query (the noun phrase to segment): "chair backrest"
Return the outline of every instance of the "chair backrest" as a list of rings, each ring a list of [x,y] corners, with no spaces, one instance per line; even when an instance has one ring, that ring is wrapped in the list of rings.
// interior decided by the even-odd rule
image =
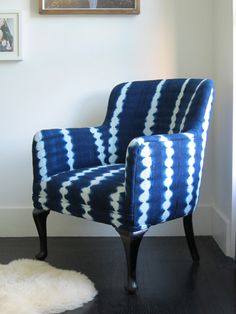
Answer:
[[[107,163],[124,162],[126,150],[129,143],[133,138],[140,136],[158,134],[168,134],[193,131],[201,133],[207,106],[209,100],[213,93],[213,83],[211,80],[197,79],[168,79],[166,80],[161,80],[141,81],[125,83],[117,85],[111,92],[107,113],[103,126],[108,128],[108,138],[104,139],[104,143],[107,142],[108,150],[108,156]]]

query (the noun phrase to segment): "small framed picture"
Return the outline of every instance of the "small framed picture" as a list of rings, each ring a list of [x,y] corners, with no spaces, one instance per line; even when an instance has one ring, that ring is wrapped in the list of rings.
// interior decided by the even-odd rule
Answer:
[[[22,60],[21,37],[21,13],[18,11],[0,11],[0,61],[7,60]]]
[[[39,13],[42,14],[140,14],[140,0],[39,0]]]

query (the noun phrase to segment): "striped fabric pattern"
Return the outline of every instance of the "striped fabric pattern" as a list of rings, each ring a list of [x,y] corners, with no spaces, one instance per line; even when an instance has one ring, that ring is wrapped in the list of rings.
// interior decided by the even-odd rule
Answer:
[[[153,225],[191,214],[197,206],[202,175],[205,149],[214,92],[213,81],[205,79],[193,79],[189,78],[131,82],[119,84],[112,90],[104,123],[100,127],[43,130],[35,134],[33,142],[33,169],[34,173],[33,192],[33,200],[35,208],[43,210],[51,210],[70,215],[111,225],[115,227],[130,231],[137,231],[146,229]]]

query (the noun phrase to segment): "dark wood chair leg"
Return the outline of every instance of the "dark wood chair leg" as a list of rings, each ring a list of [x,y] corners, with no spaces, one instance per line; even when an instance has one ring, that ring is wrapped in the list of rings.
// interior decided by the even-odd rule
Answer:
[[[127,284],[125,287],[129,294],[135,294],[135,293],[138,288],[136,278],[136,268],[138,252],[141,241],[144,235],[147,230],[136,232],[128,232],[123,230],[117,229],[116,229],[120,236],[125,250],[127,265]]]
[[[34,257],[39,260],[44,260],[47,256],[47,233],[46,226],[47,216],[49,215],[50,211],[49,211],[34,209],[33,212],[33,218],[39,235],[40,245],[40,252]]]
[[[183,219],[184,228],[187,241],[188,245],[192,258],[194,262],[199,262],[200,260],[199,254],[197,248],[194,237],[193,227],[192,220],[192,213],[191,215],[185,216]]]

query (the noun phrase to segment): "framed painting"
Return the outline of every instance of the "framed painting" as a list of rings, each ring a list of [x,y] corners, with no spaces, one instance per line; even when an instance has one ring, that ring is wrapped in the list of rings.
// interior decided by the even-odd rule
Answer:
[[[140,0],[39,0],[39,13],[42,14],[140,14]]]
[[[22,60],[21,39],[21,13],[18,11],[0,11],[0,61],[7,60]]]

